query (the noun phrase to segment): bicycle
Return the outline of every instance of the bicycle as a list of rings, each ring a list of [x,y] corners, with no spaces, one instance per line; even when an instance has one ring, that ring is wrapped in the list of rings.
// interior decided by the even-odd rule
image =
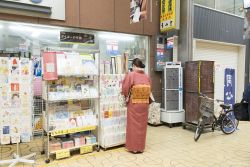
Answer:
[[[230,105],[224,104],[220,104],[221,109],[218,118],[215,116],[214,111],[214,103],[215,101],[218,103],[224,101],[219,100],[215,100],[207,96],[203,94],[201,94],[200,99],[201,97],[201,102],[199,110],[201,114],[201,116],[198,122],[194,137],[194,140],[197,141],[201,135],[206,124],[209,118],[211,118],[213,119],[212,126],[212,131],[214,131],[216,129],[220,128],[224,134],[229,134],[233,133],[236,129],[238,125],[238,121],[235,118],[233,112],[234,114],[234,110],[232,110]]]

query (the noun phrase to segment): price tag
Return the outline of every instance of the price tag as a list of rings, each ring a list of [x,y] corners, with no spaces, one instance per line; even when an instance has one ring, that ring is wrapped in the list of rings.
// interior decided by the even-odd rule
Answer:
[[[93,146],[92,145],[90,146],[82,146],[80,149],[80,154],[83,154],[88,153],[93,151]]]
[[[70,151],[68,150],[59,150],[61,151],[57,151],[56,154],[56,159],[60,159],[69,157],[70,155]]]

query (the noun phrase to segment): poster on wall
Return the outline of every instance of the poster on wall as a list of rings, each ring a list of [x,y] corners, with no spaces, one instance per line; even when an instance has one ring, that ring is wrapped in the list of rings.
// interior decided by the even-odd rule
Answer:
[[[136,23],[141,21],[147,19],[147,9],[148,7],[147,0],[130,0],[130,23]]]
[[[233,105],[235,102],[235,69],[226,68],[225,70],[224,83],[224,103],[227,104]]]
[[[160,9],[160,30],[162,33],[170,30],[179,29],[179,25],[180,9],[180,0],[161,0]]]

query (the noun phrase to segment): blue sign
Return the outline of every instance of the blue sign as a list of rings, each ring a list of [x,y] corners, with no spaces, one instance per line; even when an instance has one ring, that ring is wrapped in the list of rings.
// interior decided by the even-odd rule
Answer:
[[[227,68],[225,69],[224,86],[224,102],[225,104],[229,104],[231,105],[235,104],[235,69],[231,69]]]
[[[225,69],[224,86],[224,104],[230,104],[232,107],[235,103],[235,69],[231,69],[227,68]],[[234,120],[235,118],[235,116],[230,114],[229,117]]]
[[[42,0],[32,0],[30,1],[37,4],[42,2]]]

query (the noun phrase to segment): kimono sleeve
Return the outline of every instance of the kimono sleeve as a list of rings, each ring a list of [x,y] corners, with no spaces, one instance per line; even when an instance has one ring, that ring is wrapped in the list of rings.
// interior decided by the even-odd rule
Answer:
[[[131,88],[132,84],[132,75],[131,74],[127,74],[125,77],[124,81],[123,79],[122,88],[122,93],[126,98],[129,94],[129,92]]]

